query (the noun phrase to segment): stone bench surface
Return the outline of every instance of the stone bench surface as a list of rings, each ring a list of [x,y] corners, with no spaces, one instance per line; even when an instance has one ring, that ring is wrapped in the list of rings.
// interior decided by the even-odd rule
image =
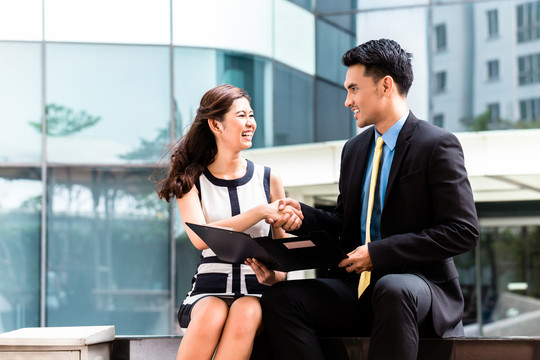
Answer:
[[[540,360],[540,336],[538,337],[506,337],[488,338],[484,337],[470,338],[426,339],[421,339],[420,344],[418,360]],[[112,345],[111,360],[174,359],[179,344],[181,340],[181,336],[171,336],[167,337],[117,337]],[[369,338],[324,338],[320,340],[328,360],[366,360],[369,343]]]

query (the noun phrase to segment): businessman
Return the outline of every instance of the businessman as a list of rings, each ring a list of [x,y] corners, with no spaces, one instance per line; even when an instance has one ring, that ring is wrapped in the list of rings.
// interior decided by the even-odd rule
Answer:
[[[460,144],[454,135],[415,117],[407,106],[407,94],[413,80],[411,61],[412,56],[392,40],[382,39],[367,42],[349,50],[342,57],[343,64],[348,67],[344,85],[347,91],[345,106],[350,108],[359,128],[366,129],[343,146],[337,205],[333,213],[315,209],[287,198],[282,202],[301,208],[305,217],[299,233],[325,229],[348,254],[348,258],[329,268],[325,278],[282,282],[267,290],[261,299],[264,326],[273,344],[276,359],[325,359],[318,338],[322,336],[370,336],[369,360],[417,359],[419,337],[450,337],[463,335],[462,317],[463,298],[453,257],[475,248],[479,236],[476,211]],[[279,220],[275,225],[285,224],[286,220]]]

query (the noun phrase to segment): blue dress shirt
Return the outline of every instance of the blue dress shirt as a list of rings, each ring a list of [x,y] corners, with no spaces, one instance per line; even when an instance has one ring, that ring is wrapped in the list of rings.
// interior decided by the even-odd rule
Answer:
[[[368,156],[368,161],[366,165],[368,170],[364,173],[362,196],[361,201],[362,205],[361,218],[361,228],[362,244],[365,244],[366,221],[370,181],[365,181],[371,178],[372,167],[375,144],[378,137],[382,136],[384,143],[381,156],[382,166],[379,173],[380,179],[379,190],[381,209],[381,213],[383,208],[389,174],[395,152],[395,148],[398,136],[409,114],[409,110],[389,129],[381,136],[375,128],[374,135],[375,137]],[[373,233],[374,228],[379,229],[379,225],[380,219],[375,220],[372,216],[372,226],[371,241],[375,241],[380,239],[380,230]]]

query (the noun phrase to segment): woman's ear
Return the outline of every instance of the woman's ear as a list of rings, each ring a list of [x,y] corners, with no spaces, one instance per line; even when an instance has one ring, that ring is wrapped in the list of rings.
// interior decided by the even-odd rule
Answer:
[[[220,135],[222,132],[222,123],[214,119],[208,119],[208,123],[209,127],[214,134],[216,135]]]

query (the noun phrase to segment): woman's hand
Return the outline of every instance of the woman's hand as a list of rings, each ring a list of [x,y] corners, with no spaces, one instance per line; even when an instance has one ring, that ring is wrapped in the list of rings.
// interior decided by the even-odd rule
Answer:
[[[267,267],[255,258],[249,258],[245,260],[245,264],[251,267],[255,274],[259,283],[266,285],[272,285],[278,282],[285,280],[286,276],[285,272],[276,271],[268,269]]]

